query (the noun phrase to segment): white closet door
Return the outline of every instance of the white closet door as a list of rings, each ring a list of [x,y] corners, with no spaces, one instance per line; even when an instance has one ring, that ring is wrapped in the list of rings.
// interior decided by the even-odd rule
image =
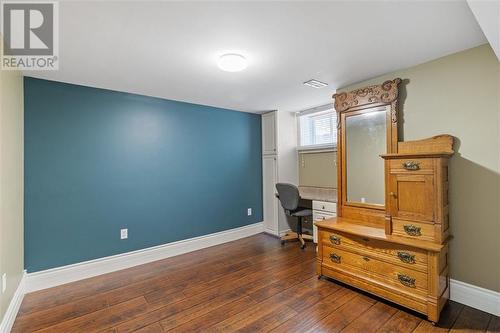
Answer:
[[[270,112],[262,115],[262,154],[266,155],[269,154],[276,154],[277,151],[276,146],[276,116],[275,112]]]
[[[278,235],[278,200],[275,195],[276,192],[275,185],[277,181],[277,162],[275,156],[263,156],[263,200],[264,222],[264,226],[265,232],[272,233],[270,234]]]

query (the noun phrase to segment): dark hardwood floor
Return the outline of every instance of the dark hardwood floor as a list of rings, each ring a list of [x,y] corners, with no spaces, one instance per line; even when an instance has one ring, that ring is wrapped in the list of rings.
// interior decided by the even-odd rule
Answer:
[[[277,239],[264,234],[179,256],[26,295],[13,328],[13,332],[142,332],[231,332],[235,331],[258,332],[456,332],[500,332],[500,318],[460,304],[452,302],[446,307],[437,326],[433,326],[417,314],[325,278],[318,280],[315,274],[315,256],[314,247],[310,242],[305,250],[301,251],[296,243],[290,243],[282,247]]]

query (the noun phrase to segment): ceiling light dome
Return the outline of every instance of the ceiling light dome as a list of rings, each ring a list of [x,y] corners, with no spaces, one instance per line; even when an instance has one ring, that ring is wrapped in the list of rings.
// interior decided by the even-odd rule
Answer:
[[[235,53],[226,53],[228,54],[221,55],[219,58],[218,62],[218,66],[221,70],[229,72],[236,72],[244,70],[248,65],[247,59],[242,55]]]

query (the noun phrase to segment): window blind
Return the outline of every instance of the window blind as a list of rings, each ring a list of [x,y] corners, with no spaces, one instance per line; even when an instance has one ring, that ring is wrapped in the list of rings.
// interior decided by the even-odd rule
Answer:
[[[336,146],[337,134],[337,116],[335,111],[332,109],[330,104],[328,109],[317,111],[317,109],[302,112],[298,114],[299,137],[299,148],[305,149],[309,148],[328,147],[332,147]]]

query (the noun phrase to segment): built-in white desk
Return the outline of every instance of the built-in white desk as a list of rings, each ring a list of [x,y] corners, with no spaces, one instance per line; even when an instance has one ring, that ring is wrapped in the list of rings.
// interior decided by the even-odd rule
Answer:
[[[314,227],[314,222],[318,221],[322,221],[336,216],[337,208],[337,190],[330,188],[313,187],[305,186],[299,186],[299,195],[302,200],[311,200],[312,202],[311,207],[313,211],[313,239],[315,243],[318,243],[317,234],[317,229],[315,225]]]

